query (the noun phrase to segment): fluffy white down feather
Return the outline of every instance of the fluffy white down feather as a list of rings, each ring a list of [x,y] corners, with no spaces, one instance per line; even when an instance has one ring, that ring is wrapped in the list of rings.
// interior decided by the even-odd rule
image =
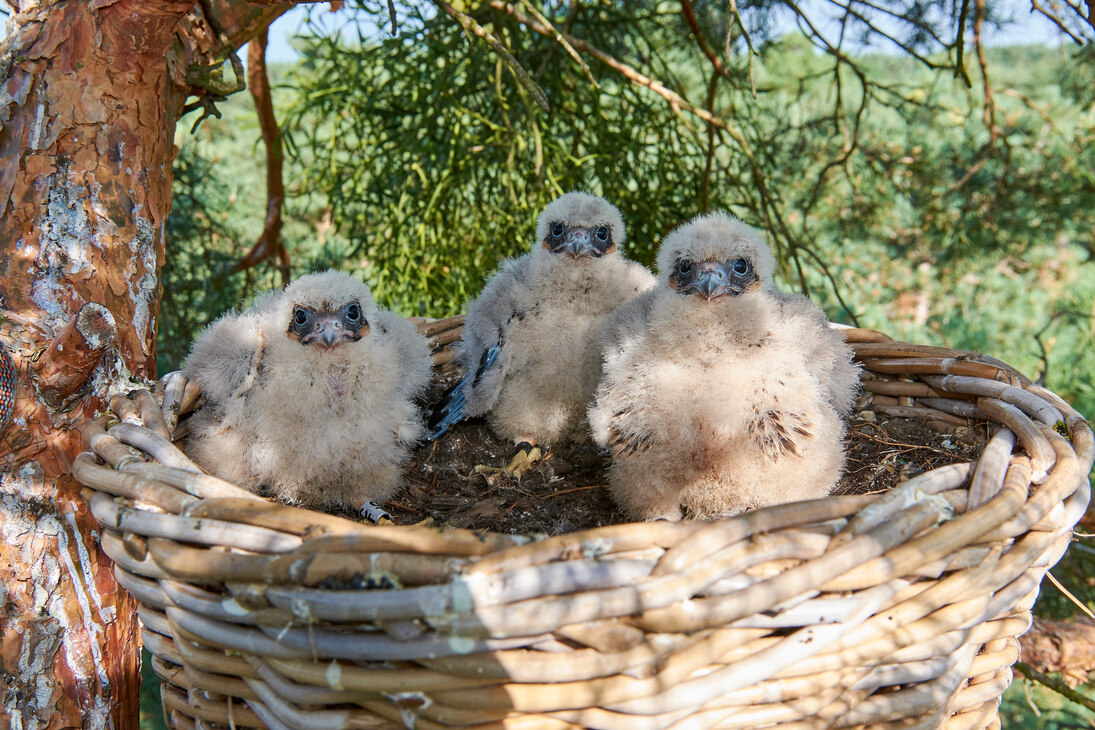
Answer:
[[[550,442],[562,438],[588,438],[585,410],[593,396],[600,371],[599,335],[613,309],[654,285],[654,277],[644,266],[624,258],[618,251],[626,236],[620,213],[603,199],[582,193],[568,193],[547,206],[538,220],[538,240],[529,253],[504,263],[476,300],[469,305],[460,358],[468,370],[474,373],[485,350],[501,341],[499,359],[467,393],[466,415],[484,415],[499,436],[515,440],[531,437],[538,442]],[[578,259],[552,254],[541,245],[551,222],[559,220],[582,226],[609,225],[617,249],[597,258]]]
[[[378,310],[367,287],[349,275],[330,271],[301,277],[283,291],[266,295],[243,313],[228,313],[209,326],[194,344],[183,371],[201,387],[207,404],[191,418],[186,453],[207,471],[257,492],[268,487],[279,500],[310,507],[360,507],[364,502],[388,500],[400,486],[403,465],[424,430],[422,414],[414,401],[428,384],[431,371],[428,344],[409,322],[390,312]],[[353,300],[358,302],[370,330],[357,342],[345,342],[330,350],[301,344],[286,334],[295,305],[335,308]]]
[[[852,351],[817,306],[803,296],[781,293],[771,280],[775,260],[758,232],[723,213],[699,217],[670,234],[659,248],[659,286],[624,306],[614,315],[602,338],[603,374],[589,417],[595,441],[615,453],[609,474],[613,496],[635,519],[680,519],[683,510],[700,519],[727,515],[774,504],[826,496],[837,482],[843,466],[844,415],[851,409],[858,386],[858,369],[852,362]],[[752,291],[707,300],[697,295],[682,295],[669,286],[669,273],[682,255],[695,261],[749,258],[761,282]]]

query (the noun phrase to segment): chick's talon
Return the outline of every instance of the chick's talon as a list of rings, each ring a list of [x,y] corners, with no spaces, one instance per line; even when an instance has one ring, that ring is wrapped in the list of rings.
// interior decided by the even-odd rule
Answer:
[[[526,471],[530,468],[537,462],[541,460],[542,454],[539,447],[530,445],[527,449],[519,446],[518,448],[505,468],[506,472],[515,479],[519,481]]]
[[[528,442],[524,441],[517,445],[514,453],[505,467],[496,467],[485,465],[478,465],[474,467],[474,473],[485,475],[489,483],[501,475],[509,477],[519,482],[527,470],[542,458],[542,453],[539,447]]]

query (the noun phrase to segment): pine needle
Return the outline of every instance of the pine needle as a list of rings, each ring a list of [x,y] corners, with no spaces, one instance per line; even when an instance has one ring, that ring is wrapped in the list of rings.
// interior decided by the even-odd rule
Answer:
[[[435,0],[435,4],[444,12],[455,20],[466,33],[476,36],[489,45],[508,66],[521,86],[527,90],[537,105],[545,112],[550,110],[549,102],[545,93],[532,79],[502,41],[468,15],[456,9],[448,3],[441,0]]]

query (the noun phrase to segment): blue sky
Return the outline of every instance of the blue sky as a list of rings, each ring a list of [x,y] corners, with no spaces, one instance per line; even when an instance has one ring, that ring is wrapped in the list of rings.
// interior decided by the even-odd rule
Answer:
[[[1017,22],[1002,31],[992,30],[987,34],[988,45],[1003,45],[1037,43],[1056,46],[1062,42],[1059,30],[1043,17],[1030,13],[1030,3],[1026,0],[995,0],[992,4],[994,8],[1013,17]],[[295,61],[298,56],[289,44],[293,34],[309,32],[303,24],[308,12],[307,6],[298,6],[281,17],[271,26],[267,58],[270,63]],[[325,9],[325,4],[312,5],[314,18],[319,22],[335,23],[339,18],[338,14],[330,14]],[[807,8],[814,3],[803,3]]]

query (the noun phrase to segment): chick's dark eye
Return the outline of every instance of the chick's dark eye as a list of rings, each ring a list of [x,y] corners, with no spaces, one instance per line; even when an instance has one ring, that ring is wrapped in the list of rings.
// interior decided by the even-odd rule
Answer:
[[[556,237],[559,237],[563,235],[565,231],[565,226],[561,223],[557,222],[552,225],[551,230],[551,234]]]
[[[602,226],[602,227],[597,228],[595,233],[597,240],[603,242],[608,240],[609,234],[608,228]]]
[[[308,319],[307,313],[304,309],[300,308],[296,308],[293,315],[294,321],[297,325],[302,325],[306,323]]]
[[[689,274],[692,269],[692,262],[686,259],[682,259],[677,264],[676,269],[679,274],[683,276]]]
[[[740,275],[744,275],[748,274],[750,267],[749,261],[743,258],[739,258],[732,262],[732,268],[734,273]]]
[[[345,313],[348,320],[355,321],[359,319],[361,315],[360,307],[356,304],[351,304],[346,307]]]

